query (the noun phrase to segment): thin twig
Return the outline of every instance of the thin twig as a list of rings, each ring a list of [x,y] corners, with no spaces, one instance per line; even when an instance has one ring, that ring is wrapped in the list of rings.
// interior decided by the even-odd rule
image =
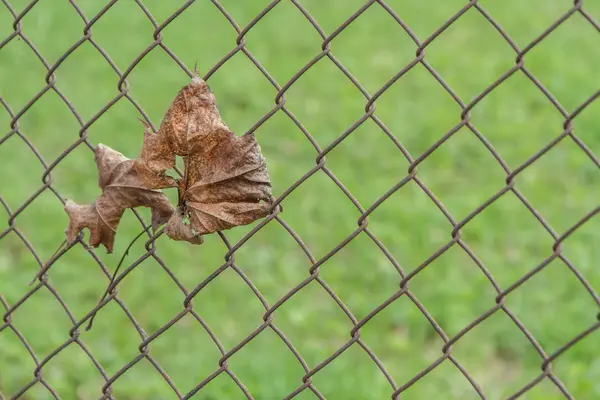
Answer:
[[[98,303],[99,305],[107,297],[114,288],[113,285],[117,276],[119,270],[124,261],[125,257],[128,255],[129,251],[135,242],[145,233],[152,227],[148,225],[148,227],[141,231],[130,243],[121,258],[112,276],[109,284],[107,288],[102,297]],[[86,331],[91,330],[94,318],[96,315],[98,310],[92,314],[89,322],[87,328],[86,326]]]

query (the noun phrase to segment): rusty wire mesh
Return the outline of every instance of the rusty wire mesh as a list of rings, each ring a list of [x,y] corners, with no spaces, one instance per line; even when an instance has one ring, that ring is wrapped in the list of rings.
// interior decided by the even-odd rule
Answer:
[[[600,24],[584,9],[583,0],[574,2],[571,9],[524,48],[519,47],[477,0],[469,2],[425,40],[419,39],[405,22],[384,1],[370,0],[331,33],[326,33],[298,0],[290,1],[322,37],[321,52],[302,68],[287,82],[277,82],[246,47],[246,34],[282,0],[274,0],[246,26],[239,26],[218,0],[211,1],[227,19],[238,35],[232,50],[203,77],[210,81],[211,75],[236,54],[243,52],[277,91],[274,107],[249,130],[254,131],[277,112],[286,114],[298,127],[318,152],[315,166],[277,198],[277,205],[316,172],[324,171],[361,213],[354,231],[321,259],[315,259],[301,238],[284,220],[277,208],[237,243],[229,243],[224,233],[219,234],[228,248],[223,265],[193,289],[187,290],[160,257],[154,242],[158,236],[148,233],[145,252],[120,275],[121,280],[147,258],[153,258],[164,268],[186,296],[180,312],[152,334],[146,333],[115,292],[81,319],[77,319],[45,274],[20,300],[10,304],[0,295],[4,311],[0,331],[9,330],[17,335],[36,365],[31,381],[10,398],[20,398],[35,384],[42,384],[53,398],[60,397],[43,375],[44,366],[70,345],[77,345],[84,351],[105,380],[101,398],[113,398],[112,385],[129,369],[143,359],[149,360],[179,398],[190,398],[219,375],[228,375],[247,399],[254,397],[228,365],[229,359],[266,329],[272,330],[287,346],[305,372],[298,380],[298,387],[285,398],[293,398],[305,390],[320,398],[325,398],[313,382],[313,376],[352,346],[363,348],[389,383],[391,398],[400,398],[402,393],[446,360],[452,363],[469,382],[479,398],[486,398],[483,390],[466,368],[452,355],[453,346],[468,332],[495,313],[505,313],[523,333],[540,356],[540,374],[509,398],[519,398],[544,380],[550,380],[566,398],[574,398],[552,369],[552,363],[585,337],[600,328],[600,320],[576,336],[564,339],[564,345],[549,355],[524,325],[505,304],[506,297],[555,260],[560,260],[577,278],[599,307],[600,296],[562,252],[562,242],[599,213],[600,207],[595,208],[564,232],[556,232],[515,186],[515,177],[563,140],[573,141],[595,166],[600,168],[600,160],[573,131],[573,120],[600,95],[600,89],[572,111],[565,109],[553,95],[525,66],[525,56],[555,29],[575,14],[580,14],[600,33]],[[161,32],[195,1],[190,0],[162,23],[157,22],[141,0],[135,0],[154,27],[154,41],[123,72],[92,36],[92,27],[117,1],[110,1],[96,16],[87,17],[74,0],[69,1],[84,23],[83,36],[52,65],[48,62],[23,30],[22,19],[39,1],[33,1],[18,14],[7,0],[2,3],[13,16],[13,32],[1,42],[0,49],[13,40],[23,40],[47,69],[46,86],[21,109],[15,110],[0,96],[1,105],[11,115],[10,130],[0,141],[0,146],[13,136],[17,136],[28,145],[44,168],[43,185],[16,210],[11,210],[0,195],[0,200],[9,216],[8,227],[0,235],[0,240],[12,232],[19,236],[43,268],[44,262],[18,227],[17,218],[42,192],[51,191],[61,202],[66,201],[53,185],[52,171],[69,153],[79,146],[94,148],[87,135],[87,129],[119,100],[126,97],[145,117],[145,112],[131,95],[127,78],[145,56],[155,48],[160,47],[191,77],[191,71],[163,41]],[[471,110],[494,89],[517,72],[528,77],[563,117],[563,131],[520,166],[512,169],[471,122]],[[461,237],[461,229],[485,209],[510,191],[517,196],[554,240],[551,254],[510,286],[502,288]],[[498,31],[515,52],[514,66],[469,102],[462,100],[426,60],[426,49],[443,32],[469,10],[476,10]],[[462,220],[456,220],[419,177],[416,170],[422,162],[460,129],[466,127],[477,137],[506,172],[505,186]],[[375,114],[375,103],[379,97],[416,65],[422,65],[461,107],[460,122],[423,153],[417,156],[410,154]],[[457,335],[449,336],[410,290],[410,281],[451,247],[459,247],[475,262],[497,293],[494,306],[467,325]],[[411,181],[416,183],[436,205],[453,227],[450,240],[410,273],[405,273],[386,246],[369,230],[369,215],[394,193]],[[382,7],[412,39],[418,48],[413,60],[377,91],[371,95],[331,52],[331,41],[371,7]],[[364,115],[357,117],[356,123],[323,149],[286,106],[286,91],[321,58],[329,58],[365,97]],[[365,209],[327,167],[325,156],[367,120],[373,120],[394,143],[410,164],[406,176],[369,207]],[[402,296],[411,300],[445,343],[438,359],[406,382],[395,381],[384,365],[361,337],[361,329],[376,315]],[[363,319],[358,319],[319,275],[321,266],[362,232],[368,235],[398,272],[398,291]],[[277,309],[313,280],[322,286],[353,323],[349,339],[334,353],[317,365],[309,365],[273,321]],[[280,223],[312,262],[306,279],[273,304],[269,303],[252,282],[235,263],[235,253],[258,231],[269,223]],[[263,305],[265,311],[260,326],[234,347],[226,349],[192,304],[192,299],[225,269],[231,269],[241,276]],[[214,371],[189,392],[182,392],[148,351],[152,342],[186,315],[191,315],[209,334],[222,356]],[[118,96],[86,122],[56,85],[55,71],[79,46],[87,42],[94,46],[119,77]],[[116,302],[125,312],[140,335],[139,354],[112,376],[108,374],[80,337],[81,329],[93,313],[110,302]],[[48,91],[55,91],[80,123],[79,138],[54,161],[48,164],[19,128],[19,119]],[[49,290],[72,321],[68,340],[48,355],[40,358],[12,321],[12,314],[39,290]],[[79,244],[92,255],[106,276],[110,276],[108,268],[81,239]],[[134,211],[144,228],[149,228],[145,220]],[[69,249],[64,249],[56,257],[60,257]],[[2,192],[11,189],[2,185]]]

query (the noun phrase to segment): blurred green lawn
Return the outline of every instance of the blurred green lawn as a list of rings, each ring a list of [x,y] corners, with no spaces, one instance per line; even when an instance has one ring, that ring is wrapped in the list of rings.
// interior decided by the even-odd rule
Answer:
[[[471,121],[514,170],[562,132],[563,118],[541,91],[519,71],[474,107]],[[509,192],[464,226],[462,238],[505,290],[552,254],[553,239],[517,197]],[[509,295],[505,303],[550,355],[594,323],[599,306],[567,266],[558,259]],[[516,177],[516,186],[560,236],[599,203],[600,170],[569,137]],[[426,48],[426,59],[466,104],[514,65],[516,53],[476,9],[471,9]],[[541,357],[510,318],[500,310],[463,336],[451,349],[455,358],[473,376],[489,399],[507,398],[540,374]],[[419,176],[459,222],[504,186],[506,173],[480,141],[468,129],[461,129],[419,166]],[[525,56],[525,65],[569,112],[599,89],[600,33],[577,12]],[[417,65],[379,98],[376,114],[415,159],[460,121],[461,108],[422,65]],[[496,291],[480,269],[459,246],[453,246],[411,281],[410,289],[451,338],[495,304]],[[408,274],[451,239],[452,226],[418,185],[412,181],[389,198],[369,217],[369,227]],[[417,46],[380,5],[375,4],[332,41],[332,52],[372,94],[414,58]],[[324,57],[286,92],[286,106],[324,149],[364,114],[365,98],[330,60]],[[400,386],[441,356],[444,343],[411,300],[403,295],[363,327],[361,338],[380,359]],[[370,119],[327,155],[327,166],[366,209],[406,175],[409,163],[380,128]],[[319,171],[285,199],[283,218],[298,234],[318,260],[356,229],[359,212],[324,171]],[[372,240],[363,232],[322,266],[319,274],[360,320],[399,289],[400,275]],[[323,288],[313,281],[275,312],[275,325],[290,339],[312,369],[350,339],[351,322]],[[247,34],[247,48],[282,86],[320,51],[321,37],[291,2],[283,0]],[[309,275],[310,261],[278,221],[271,221],[235,254],[235,262],[272,305]],[[228,351],[261,324],[265,309],[239,274],[229,268],[199,293],[193,305]],[[277,335],[268,328],[228,360],[231,369],[256,399],[281,399],[302,384],[303,368]],[[210,1],[197,1],[163,30],[163,40],[190,69],[196,61],[203,74],[235,46],[236,32]],[[209,78],[226,122],[239,134],[248,130],[274,106],[275,90],[241,51]],[[200,324],[188,315],[150,344],[150,352],[184,394],[216,370],[221,354]],[[56,71],[56,84],[86,122],[118,94],[116,73],[87,41],[70,55]],[[155,332],[182,310],[183,294],[152,257],[134,270],[119,286],[119,295],[148,335]],[[257,130],[277,197],[314,166],[317,152],[290,119],[281,110]],[[329,399],[387,399],[394,390],[358,343],[313,377],[313,383]],[[153,26],[134,1],[120,0],[93,26],[92,35],[123,72],[153,40]],[[20,129],[50,165],[77,139],[80,125],[62,100],[51,89],[18,120]],[[164,51],[156,47],[129,74],[130,93],[157,126],[176,93],[190,79]],[[22,20],[23,30],[51,65],[80,38],[84,24],[67,1],[40,1]],[[94,259],[78,244],[50,269],[50,281],[79,320],[94,306],[108,283]],[[13,322],[41,359],[67,340],[71,322],[57,300],[46,289],[38,291],[13,313]],[[140,337],[119,306],[112,301],[99,313],[93,330],[79,336],[111,376],[137,355]],[[481,0],[481,4],[523,49],[569,9],[573,1]],[[0,50],[0,95],[17,113],[44,87],[46,70],[23,40],[13,40]],[[44,169],[24,141],[15,134],[0,145],[0,195],[13,212],[40,187]],[[97,399],[104,380],[85,353],[73,343],[43,367],[44,377],[63,399]],[[160,238],[157,253],[189,291],[222,265],[226,247],[216,234],[199,247]],[[555,360],[552,369],[574,397],[581,399],[600,398],[600,331],[596,331]],[[61,242],[68,220],[57,197],[46,189],[14,220],[44,262]],[[90,142],[106,144],[134,158],[142,146],[141,115],[127,99],[121,99],[88,128]],[[14,231],[0,240],[0,293],[12,305],[23,296],[40,265]],[[54,187],[66,198],[91,203],[99,193],[93,153],[83,144],[68,154],[52,171]],[[423,41],[467,2],[455,0],[389,0],[389,4]],[[563,253],[596,290],[600,290],[600,217],[596,216],[563,242]],[[479,397],[459,370],[448,359],[404,393],[406,399],[474,399]],[[16,335],[8,328],[0,333],[0,392],[9,397],[33,378],[34,363]],[[113,384],[117,399],[171,399],[177,397],[153,366],[143,359]],[[362,0],[300,1],[329,35],[362,5]],[[574,120],[576,134],[600,156],[600,101],[596,101]],[[95,253],[111,270],[141,225],[129,211],[121,222],[113,256],[100,249]],[[224,373],[195,395],[199,399],[237,399],[246,397]],[[220,1],[242,28],[267,5],[267,1]],[[160,25],[184,3],[149,0],[144,3]],[[550,379],[545,379],[522,398],[543,400],[564,398]],[[0,5],[0,40],[12,33],[13,17]],[[88,0],[77,2],[90,20],[101,10],[104,2]],[[52,396],[38,383],[22,398],[43,400]],[[225,232],[233,245],[257,224]],[[10,115],[0,108],[2,135],[10,131]],[[132,263],[144,252],[142,243],[136,243],[127,260]],[[586,10],[600,21],[600,3],[587,2]],[[7,228],[8,213],[1,208],[0,231]],[[28,2],[20,0],[11,4],[20,13]],[[297,399],[316,399],[307,389]]]

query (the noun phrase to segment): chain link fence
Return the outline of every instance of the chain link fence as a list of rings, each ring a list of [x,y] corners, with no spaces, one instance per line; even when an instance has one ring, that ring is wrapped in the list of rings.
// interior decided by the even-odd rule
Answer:
[[[0,141],[0,146],[9,146],[9,139],[17,137],[26,144],[43,167],[42,186],[15,210],[1,196],[12,190],[10,185],[1,185],[0,201],[9,219],[0,236],[0,240],[17,235],[46,272],[18,300],[9,302],[0,292],[2,323],[0,333],[10,331],[17,336],[35,364],[30,381],[15,392],[0,394],[12,399],[26,398],[34,386],[43,385],[48,398],[62,398],[45,376],[48,363],[69,347],[77,346],[87,355],[105,382],[97,390],[101,399],[114,399],[113,386],[130,369],[143,360],[147,360],[168,384],[177,399],[202,398],[202,389],[220,376],[227,376],[239,389],[239,398],[256,398],[230,365],[229,360],[264,331],[270,330],[279,337],[304,371],[297,379],[297,388],[284,397],[289,399],[312,393],[316,398],[325,399],[313,378],[350,348],[359,348],[366,353],[389,384],[389,396],[394,399],[403,398],[403,393],[444,364],[451,363],[468,381],[476,397],[486,399],[486,390],[453,353],[453,347],[468,333],[493,315],[504,314],[519,329],[539,355],[539,375],[507,398],[521,398],[542,382],[551,382],[564,398],[575,398],[553,368],[553,364],[579,342],[600,328],[600,315],[598,307],[587,310],[597,321],[575,336],[562,338],[563,345],[549,354],[507,304],[506,297],[556,260],[579,280],[581,291],[572,296],[590,296],[600,308],[600,297],[578,268],[562,251],[565,240],[600,213],[599,205],[563,231],[555,231],[515,184],[515,178],[562,141],[572,141],[586,157],[589,163],[600,169],[600,159],[574,131],[574,120],[600,96],[600,89],[574,109],[567,110],[529,69],[525,61],[529,52],[566,21],[578,14],[600,34],[600,25],[586,9],[583,0],[574,2],[571,8],[527,45],[520,48],[480,2],[473,0],[467,3],[427,38],[419,38],[386,1],[370,0],[334,30],[327,33],[299,0],[288,0],[321,37],[321,42],[313,45],[321,51],[286,82],[277,82],[247,46],[247,36],[282,0],[272,1],[245,26],[238,25],[226,7],[217,0],[210,2],[229,22],[238,35],[230,51],[203,76],[207,80],[234,56],[244,54],[277,92],[272,109],[256,122],[249,131],[253,132],[276,114],[284,114],[301,130],[318,154],[315,165],[291,186],[278,189],[276,205],[284,205],[287,197],[316,173],[324,172],[343,192],[360,213],[355,230],[321,258],[316,258],[300,236],[285,220],[286,213],[295,213],[287,207],[282,213],[277,206],[270,216],[254,226],[240,241],[227,240],[228,232],[218,234],[227,247],[224,264],[193,288],[185,288],[171,267],[164,262],[155,242],[161,235],[151,233],[148,223],[137,211],[133,211],[147,234],[144,253],[116,279],[121,281],[147,259],[154,259],[169,275],[185,296],[180,312],[148,335],[116,291],[83,316],[76,316],[52,282],[52,265],[71,249],[63,249],[47,264],[19,228],[19,216],[43,193],[51,192],[64,204],[65,199],[53,184],[53,170],[77,147],[95,148],[87,133],[89,128],[120,100],[128,100],[151,125],[151,120],[132,94],[128,77],[152,50],[160,48],[190,77],[192,66],[186,64],[163,42],[163,30],[176,21],[195,1],[189,0],[162,22],[156,19],[142,1],[134,0],[154,28],[153,42],[122,71],[92,35],[93,27],[118,1],[111,0],[95,15],[86,15],[75,0],[68,1],[81,19],[84,34],[56,62],[50,63],[29,37],[23,19],[40,1],[33,1],[18,10],[8,0],[2,0],[4,7],[0,12],[10,12],[13,31],[0,42],[0,50],[13,41],[22,40],[46,68],[45,85],[23,108],[14,109],[4,97],[0,97],[1,106],[10,116],[10,125]],[[526,76],[562,116],[562,133],[547,140],[546,144],[519,166],[511,168],[472,121],[471,111],[494,90],[516,73]],[[509,192],[515,195],[553,239],[553,245],[546,258],[512,284],[501,286],[463,238],[462,231],[469,222]],[[470,101],[460,98],[426,57],[428,47],[467,12],[480,13],[514,51],[514,65]],[[461,129],[468,129],[495,159],[505,172],[504,186],[463,219],[455,219],[418,174],[419,165]],[[392,86],[416,66],[423,66],[460,107],[460,122],[421,154],[411,154],[376,114],[376,102]],[[466,325],[458,334],[448,334],[411,290],[411,281],[451,248],[461,249],[478,267],[496,293],[493,306]],[[411,182],[417,185],[437,207],[451,225],[449,241],[407,273],[369,226],[369,216],[396,192]],[[332,41],[373,6],[384,10],[409,35],[417,48],[414,58],[374,93],[369,93],[332,52]],[[356,123],[323,148],[286,105],[286,92],[321,59],[329,59],[364,96],[364,113],[356,116]],[[398,147],[398,157],[404,157],[410,165],[403,178],[372,204],[364,207],[328,167],[325,157],[366,121],[373,121]],[[398,381],[360,333],[372,319],[400,298],[407,298],[417,307],[444,344],[435,360],[409,380]],[[360,234],[367,235],[397,271],[397,291],[362,318],[357,318],[320,274],[323,265]],[[309,363],[274,321],[278,309],[312,282],[323,288],[352,323],[347,340],[320,363]],[[270,302],[236,262],[235,255],[258,232],[268,224],[280,224],[312,263],[304,280],[274,302]],[[193,305],[193,299],[225,270],[233,271],[241,277],[265,309],[258,327],[233,347],[225,347],[202,316],[202,309],[209,305]],[[185,316],[191,316],[209,335],[221,356],[213,372],[190,390],[181,390],[150,351],[154,342]],[[57,84],[56,71],[83,44],[92,45],[118,76],[118,95],[89,119],[82,117]],[[83,339],[82,329],[94,313],[109,304],[118,304],[138,332],[141,340],[135,356],[115,373],[109,373]],[[79,137],[55,160],[48,163],[20,128],[20,119],[49,91],[60,97],[80,124]],[[47,354],[38,354],[13,320],[13,314],[39,291],[49,291],[71,321],[67,341]],[[75,246],[83,246],[106,276],[110,278],[110,270],[81,236]],[[597,186],[588,188],[599,195]],[[589,80],[589,85],[598,86],[597,81]],[[56,228],[56,236],[61,235],[63,230]]]

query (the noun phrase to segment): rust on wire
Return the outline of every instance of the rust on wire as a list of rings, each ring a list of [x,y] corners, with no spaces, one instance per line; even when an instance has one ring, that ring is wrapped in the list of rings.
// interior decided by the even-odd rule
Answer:
[[[225,17],[238,34],[232,49],[205,74],[204,79],[208,79],[235,54],[243,53],[276,90],[273,107],[245,133],[252,133],[280,109],[299,128],[318,153],[314,166],[274,200],[273,212],[237,243],[231,243],[223,233],[218,233],[228,249],[223,265],[190,291],[186,289],[156,252],[154,241],[162,235],[162,230],[151,234],[150,227],[137,212],[133,210],[146,235],[145,252],[115,280],[115,285],[147,258],[154,258],[166,271],[185,297],[181,311],[151,335],[147,334],[113,289],[109,290],[103,301],[78,320],[47,278],[47,269],[69,249],[59,250],[46,265],[14,221],[42,192],[51,191],[61,202],[66,202],[53,185],[52,171],[72,150],[83,144],[93,151],[96,147],[88,140],[87,129],[121,98],[126,98],[156,131],[146,113],[129,92],[128,76],[143,58],[155,48],[160,46],[190,78],[193,73],[162,40],[162,31],[195,1],[190,0],[159,24],[141,0],[134,0],[154,26],[153,42],[122,72],[91,34],[93,26],[117,1],[112,0],[89,20],[74,0],[69,1],[84,25],[83,36],[53,64],[49,64],[23,30],[22,19],[39,1],[33,1],[18,14],[8,0],[1,0],[12,17],[12,32],[0,42],[0,49],[13,40],[22,40],[46,68],[45,85],[21,110],[15,110],[0,96],[0,105],[10,115],[10,130],[0,141],[0,146],[10,137],[17,136],[29,147],[43,167],[42,186],[17,209],[13,211],[0,195],[0,202],[8,215],[8,227],[0,233],[0,240],[10,233],[17,234],[41,267],[34,285],[17,301],[10,305],[0,292],[2,315],[1,331],[13,331],[35,364],[32,380],[12,396],[18,399],[36,384],[41,384],[52,398],[60,398],[57,392],[43,377],[44,366],[68,346],[77,346],[84,351],[104,380],[101,399],[112,399],[112,385],[129,369],[144,359],[148,360],[180,399],[189,399],[218,376],[228,376],[246,398],[253,399],[252,394],[228,366],[228,360],[263,331],[269,329],[280,338],[304,370],[304,376],[299,377],[297,388],[286,396],[288,400],[308,390],[318,399],[326,398],[313,383],[313,376],[352,346],[361,348],[375,364],[390,386],[389,396],[394,399],[447,360],[466,378],[479,398],[486,398],[478,383],[452,354],[452,346],[477,325],[496,313],[505,313],[521,331],[542,359],[539,375],[508,398],[519,398],[547,377],[565,398],[574,398],[552,370],[552,363],[577,342],[600,328],[600,313],[597,322],[573,338],[565,338],[566,344],[551,354],[547,353],[525,326],[505,304],[506,296],[558,258],[572,271],[600,307],[600,297],[561,251],[565,239],[600,211],[600,207],[593,210],[565,232],[555,232],[514,184],[515,177],[561,141],[572,140],[599,169],[600,160],[573,132],[573,119],[600,96],[598,90],[570,114],[526,67],[524,61],[527,53],[574,14],[579,14],[600,32],[600,25],[583,7],[583,1],[575,1],[571,8],[525,47],[520,48],[477,0],[470,1],[427,38],[421,40],[384,0],[370,0],[328,35],[298,0],[290,1],[321,37],[320,53],[298,70],[288,82],[278,83],[246,47],[246,36],[281,0],[273,1],[245,26],[239,26],[218,0],[211,0],[216,9]],[[471,121],[471,110],[495,88],[520,70],[546,97],[564,118],[563,132],[521,165],[512,170]],[[462,228],[485,209],[510,191],[525,205],[554,240],[553,254],[507,288],[502,289],[488,270],[462,238]],[[426,59],[427,46],[469,10],[478,12],[498,31],[515,53],[515,64],[469,102],[463,101]],[[418,165],[463,127],[470,130],[495,158],[506,173],[505,186],[460,221],[455,219],[417,174]],[[375,114],[376,100],[416,65],[422,65],[460,107],[460,122],[415,159]],[[411,280],[445,252],[458,245],[474,262],[496,290],[495,305],[470,323],[454,336],[448,336],[410,289]],[[451,239],[410,273],[405,273],[391,254],[369,229],[368,216],[391,195],[411,181],[420,187],[452,225]],[[416,56],[373,94],[367,91],[331,51],[331,41],[371,7],[379,7],[392,17],[417,46]],[[330,59],[365,98],[364,114],[358,117],[354,124],[323,149],[286,106],[286,91],[322,58]],[[407,175],[365,210],[325,164],[325,156],[368,119],[373,121],[393,142],[409,163]],[[395,381],[382,362],[361,338],[361,329],[380,312],[401,297],[406,297],[418,308],[444,343],[440,357],[404,383]],[[360,213],[356,229],[323,257],[316,259],[297,233],[280,217],[278,206],[287,196],[318,171],[322,171],[339,187]],[[398,290],[363,318],[359,320],[319,275],[319,267],[362,232],[368,236],[400,274]],[[324,288],[352,324],[348,340],[318,365],[309,365],[292,343],[273,322],[276,310],[313,280]],[[273,304],[269,303],[235,262],[235,254],[259,229],[274,220],[287,231],[311,262],[306,278]],[[251,333],[230,349],[225,348],[216,335],[193,307],[192,300],[209,283],[228,268],[240,276],[260,301],[264,309],[262,323]],[[206,331],[221,355],[217,368],[187,393],[181,391],[149,352],[152,342],[187,314],[194,318]],[[90,43],[118,75],[118,94],[86,122],[56,85],[55,70],[83,43]],[[141,338],[137,355],[112,375],[108,374],[80,337],[81,327],[88,323],[95,313],[111,301],[123,310]],[[19,119],[48,91],[56,92],[80,124],[79,138],[49,165],[30,140],[20,132]],[[43,287],[47,289],[63,308],[72,324],[66,341],[41,359],[12,321],[13,312]],[[110,279],[109,270],[80,236],[78,241],[94,259],[103,273]]]

